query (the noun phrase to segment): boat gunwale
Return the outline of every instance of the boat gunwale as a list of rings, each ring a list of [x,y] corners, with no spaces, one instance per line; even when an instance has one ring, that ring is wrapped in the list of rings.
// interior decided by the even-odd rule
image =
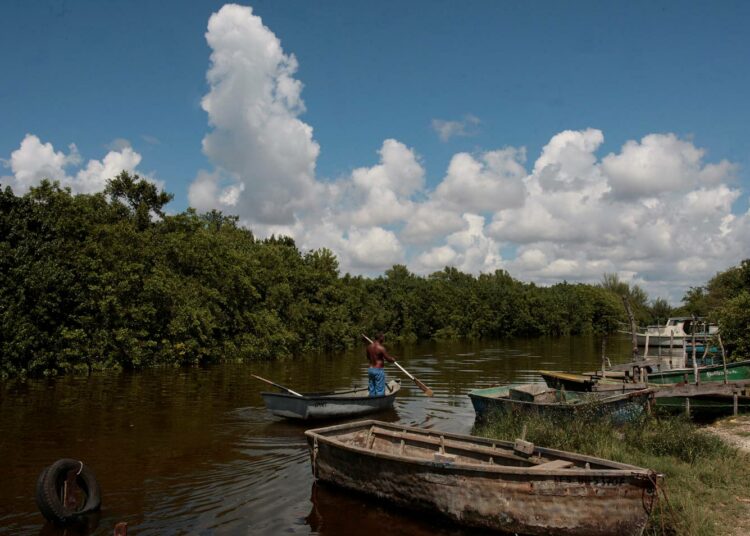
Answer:
[[[687,374],[694,374],[694,367],[684,368],[676,368],[663,371],[659,371],[648,373],[648,377],[671,375],[677,376]],[[698,373],[722,371],[724,370],[724,363],[720,364],[701,366],[698,367]],[[726,367],[727,369],[745,366],[750,367],[750,359],[743,360],[726,363]],[[708,381],[703,379],[700,381]],[[722,381],[721,379],[714,381]]]
[[[536,371],[543,377],[548,376],[555,378],[566,379],[564,380],[580,383],[591,383],[596,382],[589,376],[584,374],[560,371],[540,370]]]
[[[396,455],[347,444],[335,438],[323,434],[339,431],[376,426],[392,430],[413,432],[417,434],[484,443],[512,449],[514,444],[508,441],[490,439],[438,431],[426,430],[420,428],[383,422],[370,419],[308,430],[304,431],[307,437],[357,454],[375,458],[379,458],[431,468],[438,468],[459,471],[531,476],[539,478],[544,477],[618,478],[629,477],[648,480],[664,478],[662,474],[643,468],[613,461],[559,450],[535,446],[535,452],[551,457],[612,466],[612,469],[535,469],[540,464],[527,467],[517,467],[494,464],[483,465],[429,460],[403,455]],[[471,451],[470,444],[466,450]]]
[[[310,401],[332,401],[334,402],[343,401],[381,400],[395,397],[400,390],[401,386],[399,381],[393,380],[395,385],[391,393],[372,397],[370,396],[337,396],[335,391],[324,393],[299,393],[303,396],[298,396],[287,393],[281,393],[266,391],[260,391],[261,396],[268,396],[298,400]],[[363,387],[355,391],[368,392],[368,387]]]

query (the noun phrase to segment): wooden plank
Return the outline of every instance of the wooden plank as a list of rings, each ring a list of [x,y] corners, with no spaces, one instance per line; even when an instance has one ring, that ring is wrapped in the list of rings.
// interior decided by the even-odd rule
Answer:
[[[560,459],[556,459],[545,463],[540,464],[530,468],[530,470],[536,471],[541,470],[554,470],[559,469],[570,468],[574,463],[569,461]]]
[[[513,460],[533,464],[534,462],[524,457],[519,456],[505,450],[497,448],[493,449],[488,447],[446,439],[442,443],[439,437],[424,436],[407,432],[396,432],[377,427],[373,427],[373,434],[392,438],[394,439],[425,443],[439,447],[443,444],[445,448],[460,450]]]
[[[434,460],[438,462],[447,463],[453,463],[456,461],[457,457],[454,455],[449,454],[435,453],[434,456]]]
[[[527,456],[532,456],[535,447],[533,443],[526,441],[522,439],[516,439],[514,446],[514,451],[515,451]]]

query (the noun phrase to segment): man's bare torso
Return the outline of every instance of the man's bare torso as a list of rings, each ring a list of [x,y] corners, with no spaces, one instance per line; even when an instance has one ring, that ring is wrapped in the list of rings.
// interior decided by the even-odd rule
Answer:
[[[370,367],[375,368],[384,368],[384,364],[386,352],[384,347],[376,341],[366,347],[366,352]]]

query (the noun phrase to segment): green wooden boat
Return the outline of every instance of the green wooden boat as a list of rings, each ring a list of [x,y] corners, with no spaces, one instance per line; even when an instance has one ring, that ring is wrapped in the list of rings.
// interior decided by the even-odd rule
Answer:
[[[575,373],[540,370],[539,372],[547,385],[554,388],[563,388],[569,391],[596,391],[644,388],[642,384],[627,382],[627,377],[623,371],[606,371],[606,377],[602,378],[601,372]],[[656,370],[648,363],[635,363],[630,364],[633,368],[642,366],[647,372],[647,383],[660,385],[684,383],[695,383],[694,368],[682,368],[667,370]],[[750,380],[750,359],[726,364],[727,371],[726,380],[732,382]],[[724,382],[724,367],[722,363],[708,366],[698,366],[700,382]]]
[[[621,423],[635,419],[644,412],[647,404],[653,397],[653,389],[641,389],[636,391],[614,392],[571,392],[550,388],[542,384],[513,384],[473,390],[468,393],[478,420],[485,420],[494,412],[533,412],[552,417],[610,417],[614,422]]]
[[[654,384],[694,383],[695,379],[694,369],[690,368],[685,368],[666,371],[659,371],[648,373],[648,382]],[[728,381],[733,381],[750,380],[750,360],[745,360],[726,364],[726,377]],[[724,367],[722,364],[697,368],[701,382],[709,382],[724,381]]]

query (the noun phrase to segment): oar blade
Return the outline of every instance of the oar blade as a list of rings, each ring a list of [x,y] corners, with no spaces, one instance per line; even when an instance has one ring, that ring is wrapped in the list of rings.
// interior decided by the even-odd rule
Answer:
[[[254,374],[251,374],[252,377],[258,380],[266,383],[273,386],[285,391],[295,396],[303,397],[303,395],[291,389],[261,377]]]
[[[434,396],[432,389],[425,385],[423,382],[416,378],[413,378],[414,383],[428,396],[430,397]]]

